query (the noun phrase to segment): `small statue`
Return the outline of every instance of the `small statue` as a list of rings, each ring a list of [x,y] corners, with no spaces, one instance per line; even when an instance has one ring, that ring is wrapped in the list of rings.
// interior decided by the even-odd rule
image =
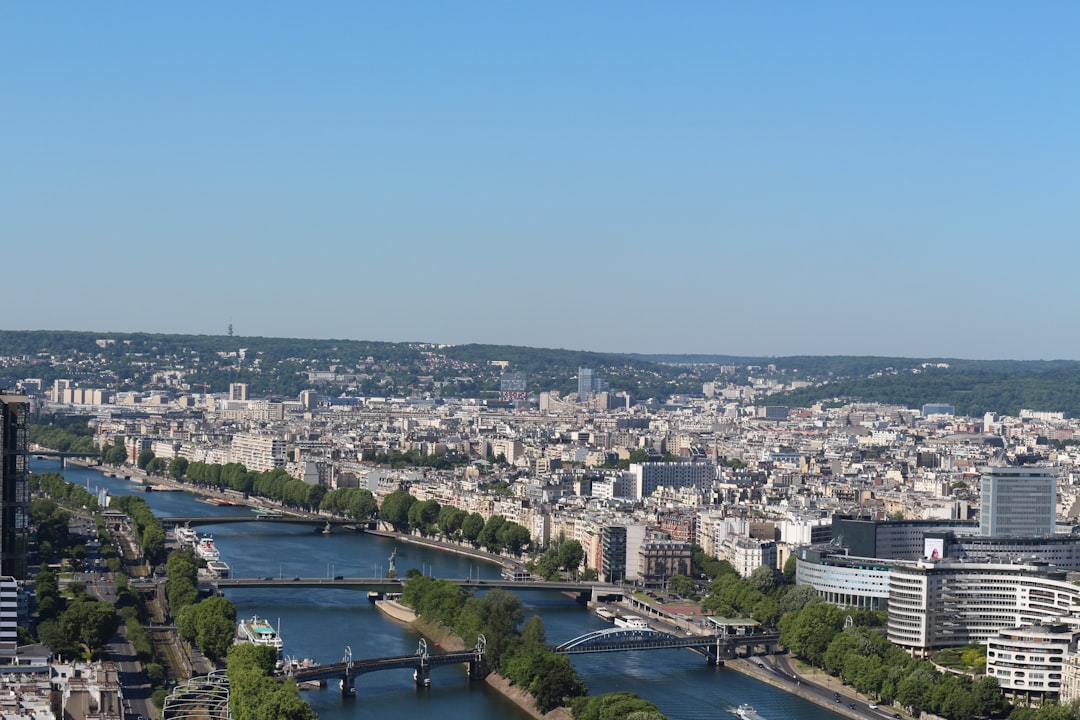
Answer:
[[[395,546],[389,559],[389,563],[388,567],[387,576],[388,577],[392,578],[397,576],[395,561],[396,557],[396,546]]]

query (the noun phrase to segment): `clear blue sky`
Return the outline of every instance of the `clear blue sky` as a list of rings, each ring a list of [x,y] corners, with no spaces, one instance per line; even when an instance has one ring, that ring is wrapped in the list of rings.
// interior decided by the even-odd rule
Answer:
[[[1073,2],[801,2],[740,3],[260,2],[245,3],[9,2],[0,5],[0,259],[5,271],[2,328],[223,334],[231,318],[237,335],[499,343],[605,351],[752,354],[873,354],[986,358],[1080,358],[1080,4]]]

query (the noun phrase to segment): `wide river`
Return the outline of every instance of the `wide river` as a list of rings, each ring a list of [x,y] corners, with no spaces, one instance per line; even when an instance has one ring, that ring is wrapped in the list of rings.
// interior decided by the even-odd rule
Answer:
[[[201,533],[212,534],[234,577],[295,577],[372,576],[386,572],[389,557],[396,547],[396,567],[401,576],[413,567],[435,577],[500,577],[498,566],[450,553],[363,534],[344,532],[321,535],[306,527],[286,527],[257,523],[200,526]],[[671,720],[734,720],[731,710],[742,703],[751,703],[766,720],[834,720],[839,715],[728,669],[708,666],[701,657],[685,650],[571,656],[577,670],[593,694],[629,690],[655,703]],[[286,655],[328,663],[342,660],[348,645],[355,660],[416,652],[419,634],[377,611],[363,593],[346,590],[286,590],[276,589],[228,590],[239,617],[261,616],[280,627]],[[530,717],[483,683],[468,683],[463,666],[433,669],[431,688],[416,689],[410,671],[384,671],[361,676],[356,683],[356,697],[343,700],[335,683],[326,688],[301,693],[323,720],[375,718],[389,720],[434,716],[475,720],[523,720]],[[232,515],[251,512],[244,508],[219,507],[200,502],[186,492],[141,493],[137,484],[72,466],[63,471],[66,479],[92,489],[105,488],[113,495],[139,493],[159,516]],[[548,641],[556,644],[608,625],[583,606],[556,592],[521,592],[527,616],[538,615],[544,620]],[[34,458],[30,465],[33,472],[60,472],[59,462]]]

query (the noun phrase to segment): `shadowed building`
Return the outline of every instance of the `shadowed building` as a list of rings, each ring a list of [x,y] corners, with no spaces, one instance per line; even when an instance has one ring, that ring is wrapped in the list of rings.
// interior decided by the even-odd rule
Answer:
[[[9,394],[0,390],[0,575],[6,575],[21,580],[26,578],[28,529],[29,487],[29,442],[28,435],[29,401],[26,396]]]

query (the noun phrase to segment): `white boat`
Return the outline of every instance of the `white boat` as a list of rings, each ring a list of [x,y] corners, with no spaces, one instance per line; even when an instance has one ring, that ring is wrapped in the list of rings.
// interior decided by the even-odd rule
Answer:
[[[215,578],[226,578],[230,577],[231,569],[227,563],[219,560],[207,560],[207,569],[210,575]]]
[[[196,556],[205,560],[220,560],[220,553],[214,544],[213,538],[209,536],[199,538],[195,551]]]
[[[283,642],[277,630],[267,621],[252,615],[251,619],[243,620],[237,625],[237,642],[247,642],[259,645],[265,645],[273,647],[280,653]]]
[[[602,607],[595,609],[595,614],[602,619],[609,622],[612,622],[616,616],[613,612]]]
[[[647,621],[640,617],[632,615],[627,615],[620,617],[616,616],[614,619],[614,626],[632,630],[646,630],[650,628]]]
[[[184,545],[188,545],[194,547],[198,540],[198,536],[195,530],[189,527],[176,527],[174,530],[174,536],[178,542]]]
[[[740,704],[737,709],[733,711],[735,715],[744,720],[764,720],[763,716],[756,712],[752,706],[748,704]]]

